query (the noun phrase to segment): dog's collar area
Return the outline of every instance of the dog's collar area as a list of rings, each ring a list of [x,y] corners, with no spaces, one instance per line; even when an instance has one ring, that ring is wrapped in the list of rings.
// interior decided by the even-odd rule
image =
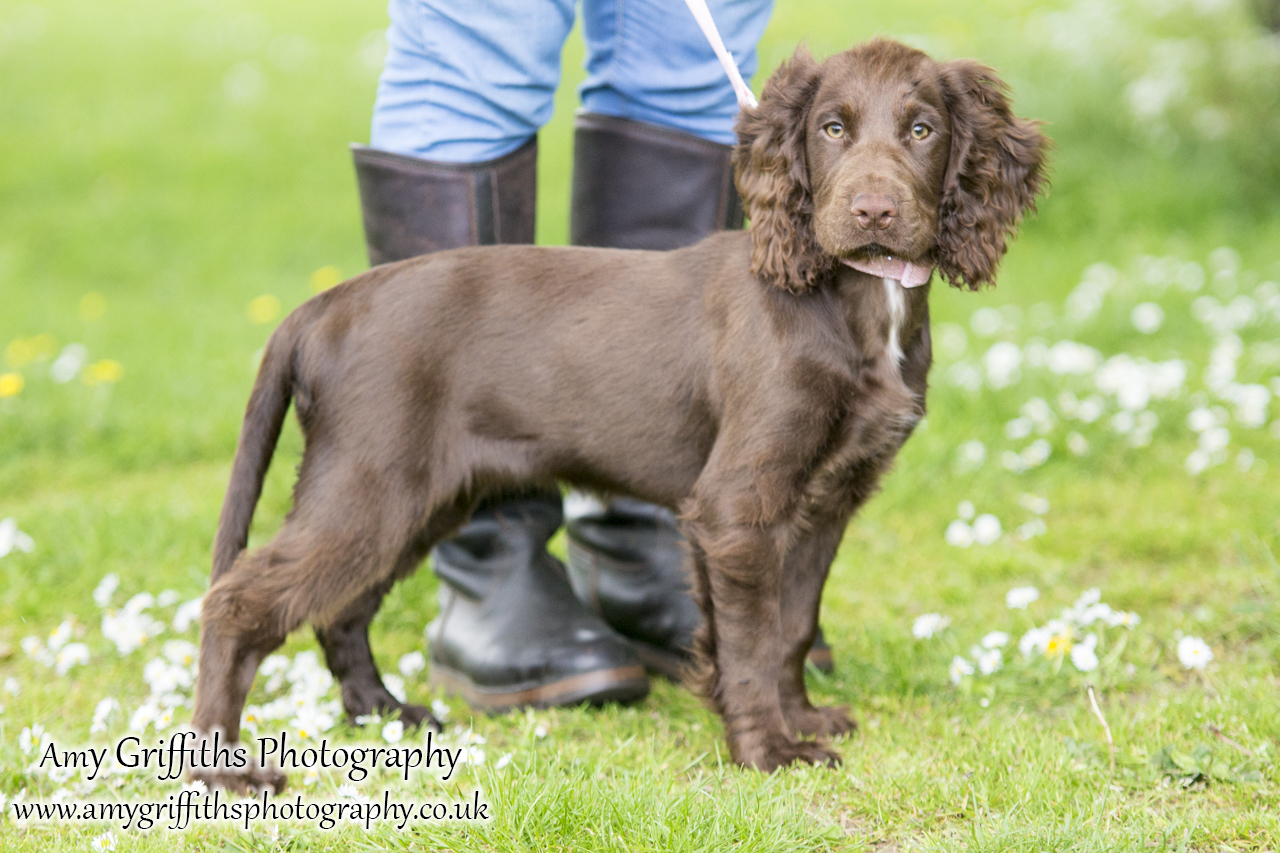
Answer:
[[[903,287],[912,288],[927,284],[933,273],[933,268],[911,263],[904,260],[886,256],[852,259],[841,258],[843,263],[858,271],[880,278],[899,281]]]

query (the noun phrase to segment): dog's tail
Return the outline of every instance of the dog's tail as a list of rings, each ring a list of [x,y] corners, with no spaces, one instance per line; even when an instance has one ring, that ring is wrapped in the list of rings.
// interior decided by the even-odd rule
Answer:
[[[274,332],[266,345],[257,377],[248,403],[237,446],[230,480],[222,508],[214,544],[211,584],[228,571],[247,543],[249,528],[294,390],[299,323],[303,312],[294,311]]]

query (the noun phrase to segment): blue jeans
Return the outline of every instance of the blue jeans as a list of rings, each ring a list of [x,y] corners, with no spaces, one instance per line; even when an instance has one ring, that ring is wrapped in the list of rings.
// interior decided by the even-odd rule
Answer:
[[[574,0],[389,0],[388,53],[375,104],[370,145],[375,148],[442,162],[473,163],[500,157],[520,147],[550,119],[560,74],[560,51],[574,23]],[[683,0],[582,0],[587,76],[578,93],[586,111],[667,126],[724,144],[734,144],[733,122],[738,109],[732,87]],[[758,67],[757,44],[770,18],[774,0],[709,0],[708,4],[725,43],[748,82]]]

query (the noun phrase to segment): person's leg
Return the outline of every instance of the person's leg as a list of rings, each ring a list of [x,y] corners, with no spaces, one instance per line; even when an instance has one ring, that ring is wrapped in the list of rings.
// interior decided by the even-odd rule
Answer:
[[[533,242],[536,183],[536,132],[549,117],[559,74],[559,52],[573,22],[572,0],[391,0],[387,65],[380,80],[370,146],[353,146],[371,263],[386,263],[426,252],[476,244]],[[552,487],[482,503],[456,537],[437,546],[431,558],[439,579],[440,614],[429,630],[432,683],[463,694],[471,704],[491,712],[517,705],[544,705],[641,698],[649,690],[644,672],[628,644],[575,598],[560,565],[544,548],[561,520],[560,493]],[[378,602],[373,602],[339,634],[321,637],[331,662],[341,662],[353,689],[376,678],[364,638]]]
[[[585,0],[584,11],[588,77],[582,87],[583,111],[576,117],[571,239],[576,244],[667,250],[692,243],[720,228],[742,228],[743,213],[734,188],[730,157],[738,106],[731,85],[691,14],[682,3],[665,0]],[[569,572],[577,594],[634,643],[646,665],[675,678],[680,674],[701,615],[689,594],[682,541],[671,511],[630,499],[613,500],[608,504],[578,499],[568,504]],[[748,81],[756,68],[756,44],[768,21],[773,1],[730,3],[712,1],[711,10],[727,46]],[[830,651],[819,636],[809,660],[822,669],[831,670]]]
[[[629,119],[679,130],[726,146],[736,142],[733,124],[739,108],[730,83],[690,11],[680,0],[584,0],[584,33],[587,43],[587,77],[580,89],[583,108],[586,112]],[[709,0],[708,5],[728,51],[733,55],[745,80],[749,83],[758,66],[757,46],[771,15],[774,0]]]
[[[374,108],[370,146],[353,145],[371,264],[378,264],[436,250],[474,244],[533,242],[536,182],[536,133],[552,114],[554,93],[559,81],[561,48],[574,20],[571,0],[459,2],[455,0],[390,0],[387,55]]]
[[[386,59],[375,102],[370,147],[445,163],[469,164],[492,160],[509,154],[527,142],[552,117],[554,93],[560,78],[560,52],[575,19],[572,0],[390,0]]]

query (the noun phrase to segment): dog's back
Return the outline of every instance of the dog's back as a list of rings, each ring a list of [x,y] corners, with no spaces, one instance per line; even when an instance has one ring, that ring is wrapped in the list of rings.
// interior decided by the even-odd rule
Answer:
[[[717,283],[742,283],[749,250],[741,235],[728,235],[682,251],[667,253],[585,248],[487,247],[438,253],[373,269],[298,308],[294,386],[298,417],[307,439],[307,455],[350,454],[403,472],[412,487],[427,490],[429,505],[444,501],[477,480],[495,484],[558,479],[607,490],[623,490],[671,505],[689,491],[714,440],[719,404],[713,360],[718,331],[704,300],[741,301],[741,294],[715,294]],[[304,474],[319,461],[304,460]]]

